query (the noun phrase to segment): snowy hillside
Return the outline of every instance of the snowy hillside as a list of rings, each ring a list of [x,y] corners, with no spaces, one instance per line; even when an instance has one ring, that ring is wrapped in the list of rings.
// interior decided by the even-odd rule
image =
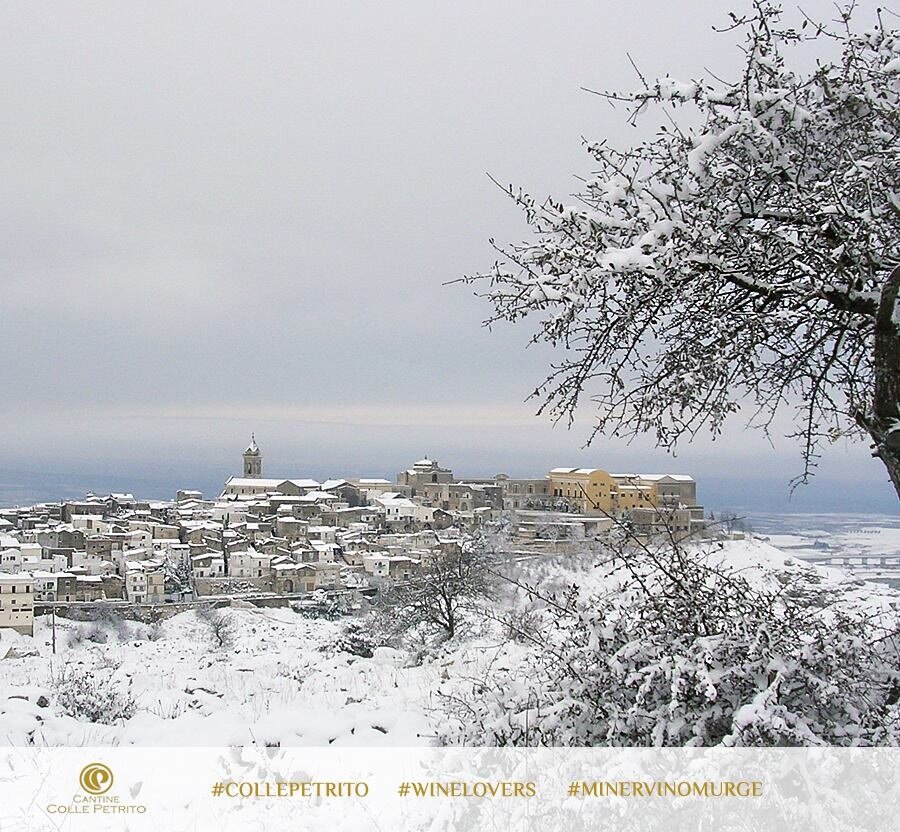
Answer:
[[[96,624],[57,619],[57,655],[52,656],[49,618],[38,619],[34,639],[4,631],[0,643],[0,736],[7,745],[190,745],[213,744],[307,745],[430,745],[443,716],[438,689],[459,679],[475,677],[494,660],[528,663],[531,647],[507,640],[500,623],[483,625],[443,646],[424,661],[414,661],[413,652],[381,647],[368,659],[333,649],[346,621],[308,620],[288,609],[256,609],[243,606],[226,611],[236,626],[232,648],[216,649],[203,622],[192,612],[183,613],[153,628],[131,621],[98,634]],[[762,541],[735,541],[724,544],[721,560],[754,581],[777,583],[786,574],[805,572],[822,592],[836,590],[849,602],[895,617],[900,613],[900,592],[855,580],[840,571],[809,566]],[[79,678],[91,673],[101,687],[133,697],[133,714],[112,724],[95,723],[64,714],[55,680]],[[522,577],[548,587],[575,583],[590,591],[617,581],[605,567],[533,561],[522,567]],[[517,603],[510,593],[507,604]]]

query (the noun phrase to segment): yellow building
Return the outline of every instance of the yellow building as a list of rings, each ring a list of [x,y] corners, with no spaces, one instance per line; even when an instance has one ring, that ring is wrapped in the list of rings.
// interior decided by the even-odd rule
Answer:
[[[654,507],[658,505],[658,492],[656,484],[637,477],[620,477],[612,475],[616,488],[614,498],[614,506],[617,511],[631,511],[637,509]]]
[[[603,469],[589,468],[555,468],[549,472],[549,489],[551,499],[585,515],[611,514],[657,505],[657,490],[654,483],[631,477],[615,477]]]
[[[586,514],[599,514],[613,512],[613,493],[617,487],[610,474],[602,469],[582,468],[555,468],[549,472],[550,488],[550,496],[555,500],[566,504],[577,511]]]

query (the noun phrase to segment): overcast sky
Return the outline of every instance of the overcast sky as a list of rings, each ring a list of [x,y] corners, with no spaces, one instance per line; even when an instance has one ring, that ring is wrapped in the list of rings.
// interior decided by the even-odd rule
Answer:
[[[740,421],[720,442],[697,442],[673,460],[646,442],[630,446],[608,439],[583,452],[590,414],[569,433],[538,420],[524,398],[542,376],[548,354],[525,349],[526,329],[481,329],[487,310],[466,288],[443,283],[491,265],[489,238],[518,239],[526,232],[515,209],[485,175],[523,185],[538,195],[570,193],[589,166],[580,137],[634,140],[620,113],[580,88],[634,87],[628,51],[646,73],[696,77],[708,67],[723,75],[739,63],[732,36],[711,32],[725,18],[718,5],[691,0],[537,3],[90,2],[5,2],[0,7],[0,113],[2,136],[0,207],[3,379],[0,426],[7,479],[83,470],[128,481],[192,485],[235,470],[251,430],[255,430],[271,474],[390,474],[427,452],[465,473],[544,473],[550,465],[587,464],[614,469],[683,469],[716,484],[742,476],[776,484],[780,501],[800,463],[795,447],[740,432]],[[872,493],[873,507],[894,509],[886,478],[861,444],[835,448],[823,461],[822,484],[805,496],[807,507],[827,507],[816,495]],[[804,8],[829,17],[832,4],[817,0]]]

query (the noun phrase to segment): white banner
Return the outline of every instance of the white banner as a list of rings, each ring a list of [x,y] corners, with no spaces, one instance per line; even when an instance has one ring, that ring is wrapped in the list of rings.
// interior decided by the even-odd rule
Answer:
[[[707,830],[897,830],[900,751],[889,749],[686,750],[682,749],[552,749],[174,748],[13,748],[2,752],[0,830],[218,830],[435,830],[647,830],[671,832]]]

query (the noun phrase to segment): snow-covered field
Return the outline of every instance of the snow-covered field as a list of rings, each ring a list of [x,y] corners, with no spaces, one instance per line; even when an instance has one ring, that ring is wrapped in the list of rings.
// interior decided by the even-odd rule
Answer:
[[[232,650],[215,648],[207,626],[191,611],[166,620],[157,631],[135,622],[107,631],[105,644],[85,639],[94,624],[57,618],[57,654],[52,656],[49,618],[39,618],[33,639],[4,631],[0,640],[0,662],[0,742],[14,745],[304,745],[430,745],[441,714],[438,687],[455,678],[475,676],[492,661],[528,661],[528,647],[506,642],[498,625],[455,639],[427,661],[417,663],[409,652],[380,647],[370,659],[333,649],[345,621],[308,620],[288,609],[255,609],[243,605],[230,609],[236,633]],[[759,580],[774,580],[778,572],[812,570],[823,589],[836,588],[860,603],[892,615],[900,613],[900,594],[881,585],[864,583],[840,571],[806,564],[759,540],[727,542],[722,560]],[[113,725],[86,722],[64,714],[53,680],[88,672],[134,697],[134,715]],[[575,580],[588,589],[610,579],[603,567],[569,570],[566,565],[531,562],[529,578],[562,585]]]
[[[825,550],[841,554],[878,555],[900,555],[900,516],[877,515],[829,514],[760,514],[748,516],[747,521],[758,535],[765,535],[772,544],[781,548],[790,548],[793,555],[795,547],[804,551],[817,552],[820,556]]]
[[[93,624],[57,618],[57,655],[52,656],[50,618],[39,618],[34,639],[3,631],[0,654],[12,645],[14,654],[38,653],[0,661],[0,743],[19,745],[219,745],[431,745],[434,689],[447,674],[476,672],[482,658],[477,643],[468,644],[441,659],[415,667],[409,654],[383,646],[369,659],[331,649],[344,623],[306,619],[288,609],[229,609],[237,634],[233,651],[215,649],[206,629],[191,611],[164,621],[155,640],[146,639],[147,627],[128,621],[129,637],[121,639],[111,632],[105,645],[86,641],[67,647],[68,640],[77,630],[88,632]],[[105,680],[110,672],[103,665],[117,665],[111,683],[130,691],[137,705],[135,716],[117,725],[91,724],[63,714],[55,701],[53,680],[62,674],[100,667],[99,677]]]
[[[900,589],[900,517],[883,515],[791,514],[751,516],[747,518],[754,531],[765,538],[773,545],[803,560],[819,563],[844,562],[856,576],[885,583]]]
[[[416,734],[428,729],[422,706],[429,685],[422,670],[404,670],[404,656],[386,647],[370,660],[327,650],[341,628],[337,622],[307,620],[288,609],[237,609],[228,610],[237,631],[233,650],[217,650],[193,612],[183,613],[163,623],[156,640],[146,640],[147,627],[128,621],[131,636],[121,640],[111,633],[106,645],[84,641],[76,646],[66,646],[74,631],[90,629],[90,624],[57,619],[57,656],[50,656],[50,620],[41,617],[33,639],[17,638],[17,653],[36,648],[40,655],[2,662],[0,731],[6,743],[64,745],[130,744],[147,745],[282,743],[320,745],[343,743],[362,745],[390,742],[409,745],[421,743]],[[135,716],[116,727],[84,723],[35,704],[40,695],[52,700],[54,674],[101,665],[105,662],[120,663],[112,677],[115,683],[129,687],[138,707]]]

